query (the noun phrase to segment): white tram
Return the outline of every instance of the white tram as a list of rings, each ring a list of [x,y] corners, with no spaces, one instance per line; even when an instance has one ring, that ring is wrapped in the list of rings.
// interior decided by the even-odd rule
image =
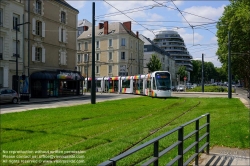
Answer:
[[[96,89],[98,92],[115,93],[136,94],[140,95],[144,95],[154,97],[171,97],[171,85],[172,87],[171,74],[167,71],[157,71],[144,75],[127,76],[123,76],[107,77],[109,76],[101,77],[97,77],[96,80]],[[91,78],[88,78],[88,86],[90,90],[91,81]],[[84,80],[87,81],[87,78]]]

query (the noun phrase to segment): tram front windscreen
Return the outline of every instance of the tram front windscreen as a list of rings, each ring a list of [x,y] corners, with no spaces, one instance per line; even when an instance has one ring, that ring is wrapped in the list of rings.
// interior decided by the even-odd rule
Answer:
[[[155,73],[156,85],[158,90],[171,90],[171,80],[170,73],[166,72],[158,72],[160,73]]]

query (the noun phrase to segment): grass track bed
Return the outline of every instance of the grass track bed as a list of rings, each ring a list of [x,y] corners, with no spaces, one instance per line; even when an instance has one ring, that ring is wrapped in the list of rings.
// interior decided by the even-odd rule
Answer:
[[[86,165],[97,165],[102,162],[119,154],[125,150],[137,146],[154,138],[172,129],[205,113],[210,113],[211,117],[211,145],[245,148],[249,148],[249,110],[237,99],[215,98],[177,98],[161,99],[144,97],[129,99],[104,102],[93,105],[88,104],[84,105],[59,108],[46,109],[1,115],[1,146],[2,150],[60,150],[64,151],[69,150],[75,150],[86,151],[85,156],[85,161]],[[139,162],[143,163],[152,153],[153,146],[146,149],[120,161],[117,165],[133,165]],[[160,150],[164,149],[176,141],[177,135],[174,134],[160,141]],[[173,149],[165,158],[160,160],[160,164],[166,163],[176,155],[176,149]],[[185,128],[184,132],[187,134],[194,129],[194,123]],[[192,137],[183,145],[186,147],[195,139]],[[190,154],[186,154],[185,158],[189,158]]]

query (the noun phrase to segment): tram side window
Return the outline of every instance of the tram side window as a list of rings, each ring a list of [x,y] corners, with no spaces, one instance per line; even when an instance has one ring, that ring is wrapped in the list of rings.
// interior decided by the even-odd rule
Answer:
[[[109,81],[109,89],[113,89],[113,81]]]
[[[147,82],[147,88],[151,88],[151,83],[149,79]]]
[[[100,88],[101,86],[101,80],[97,80],[96,83],[96,87]]]
[[[141,91],[143,88],[143,81],[141,80],[139,80],[139,87]]]
[[[156,90],[155,79],[154,77],[153,80],[153,90]]]
[[[122,88],[130,88],[130,80],[122,80]]]

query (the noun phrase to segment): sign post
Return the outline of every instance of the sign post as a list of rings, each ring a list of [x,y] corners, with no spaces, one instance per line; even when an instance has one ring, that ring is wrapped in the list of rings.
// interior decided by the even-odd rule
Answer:
[[[187,77],[185,75],[184,77],[184,89],[185,87],[184,91],[186,92],[186,81]]]

